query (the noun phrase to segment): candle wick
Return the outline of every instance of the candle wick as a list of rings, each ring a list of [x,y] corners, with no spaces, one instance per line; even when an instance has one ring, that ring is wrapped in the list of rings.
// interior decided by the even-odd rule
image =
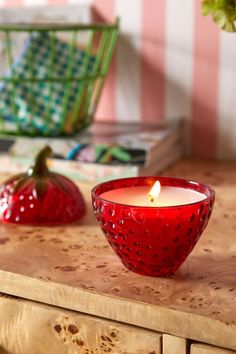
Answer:
[[[149,195],[149,199],[152,204],[154,202],[154,198],[150,193]]]

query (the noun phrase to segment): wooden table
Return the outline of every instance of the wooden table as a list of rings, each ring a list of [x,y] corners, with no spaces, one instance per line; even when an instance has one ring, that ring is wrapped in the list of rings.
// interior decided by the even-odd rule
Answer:
[[[0,226],[0,322],[0,353],[21,354],[81,353],[92,354],[99,353],[160,354],[190,354],[236,353],[236,244],[235,240],[236,220],[236,168],[235,164],[193,160],[184,160],[166,171],[165,175],[194,179],[211,185],[215,188],[217,195],[214,211],[208,226],[191,255],[177,273],[172,278],[156,278],[141,276],[127,270],[112,251],[101,232],[90,207],[85,218],[78,225],[48,228],[38,227]],[[90,206],[90,186],[79,184]]]

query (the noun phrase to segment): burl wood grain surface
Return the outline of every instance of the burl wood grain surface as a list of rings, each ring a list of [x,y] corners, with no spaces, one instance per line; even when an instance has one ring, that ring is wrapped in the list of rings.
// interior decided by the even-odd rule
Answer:
[[[236,244],[235,240],[236,220],[236,165],[228,163],[215,163],[208,161],[185,160],[167,171],[165,175],[194,179],[200,182],[211,184],[216,190],[216,202],[212,217],[198,244],[181,269],[171,278],[156,278],[141,276],[127,270],[120,262],[106,241],[99,228],[90,207],[85,218],[77,225],[47,228],[37,227],[24,227],[5,225],[0,225],[0,291],[6,293],[71,309],[183,337],[193,339],[227,348],[236,349]],[[90,186],[80,185],[90,206]]]
[[[187,339],[178,337],[171,335],[167,334],[163,334],[162,341],[162,354],[190,354],[189,351],[189,344]]]
[[[230,350],[223,350],[225,349],[215,347],[202,344],[192,344],[191,347],[190,354],[232,354],[236,353]]]
[[[134,326],[125,325],[91,316],[85,315],[72,311],[62,309],[17,298],[13,298],[6,295],[0,294],[0,354],[104,354],[161,354],[161,335],[153,331],[138,328]]]

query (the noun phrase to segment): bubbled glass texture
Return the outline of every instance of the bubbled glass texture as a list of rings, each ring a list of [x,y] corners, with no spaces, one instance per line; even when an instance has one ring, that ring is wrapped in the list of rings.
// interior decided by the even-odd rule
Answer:
[[[109,243],[117,255],[126,267],[132,271],[145,275],[154,276],[169,276],[176,272],[195,246],[200,236],[206,227],[212,211],[215,197],[213,188],[194,182],[180,179],[164,177],[134,177],[106,182],[96,186],[92,191],[92,199],[94,211],[101,228]],[[99,197],[102,193],[114,189],[135,186],[152,185],[158,179],[162,186],[172,186],[191,189],[197,191],[206,195],[206,199],[195,203],[182,206],[160,207],[145,207],[124,205],[105,200]]]

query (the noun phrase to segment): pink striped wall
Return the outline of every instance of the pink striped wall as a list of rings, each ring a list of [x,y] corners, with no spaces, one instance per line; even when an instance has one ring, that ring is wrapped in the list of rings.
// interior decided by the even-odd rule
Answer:
[[[213,23],[210,18],[204,18],[201,16],[200,5],[200,1],[196,1],[195,13],[194,38],[193,69],[192,98],[192,123],[191,127],[192,135],[192,150],[193,154],[201,156],[214,157],[217,151],[217,137],[218,115],[218,91],[219,54],[219,47],[220,33],[216,26]]]
[[[23,0],[5,0],[5,5],[9,7],[14,6],[19,6],[23,5]]]
[[[62,5],[67,4],[67,0],[47,0],[47,4],[52,5]]]
[[[141,58],[141,86],[142,108],[142,120],[147,121],[163,120],[165,114],[164,110],[165,100],[165,6],[166,0],[142,0],[142,12],[143,16],[142,21]]]
[[[101,119],[110,121],[115,120],[116,116],[115,105],[115,92],[116,70],[116,60],[114,55],[111,65],[109,74],[106,80],[106,84],[104,87],[99,104],[98,108],[96,113],[98,117],[104,117]],[[115,4],[114,0],[93,0],[92,6],[93,16],[93,20],[100,20],[110,22],[114,21],[115,15]]]
[[[140,121],[168,120],[171,111],[171,118],[182,114],[186,116],[189,128],[189,149],[192,154],[199,156],[227,158],[230,150],[230,157],[236,157],[236,130],[231,129],[232,125],[235,120],[234,92],[236,92],[236,80],[231,78],[236,77],[235,60],[236,51],[230,56],[233,46],[236,46],[236,35],[222,34],[212,22],[210,18],[202,17],[200,9],[201,0],[181,0],[181,9],[179,10],[175,0],[132,0],[132,7],[126,2],[131,0],[0,0],[2,6],[31,5],[82,4],[91,5],[95,19],[101,18],[111,21],[119,14],[121,20],[120,43],[118,48],[119,52],[115,55],[96,115],[97,119]],[[233,108],[224,106],[229,102]],[[227,141],[223,141],[225,136],[229,137]],[[172,53],[174,57],[172,66]],[[177,28],[175,32],[175,20]]]

